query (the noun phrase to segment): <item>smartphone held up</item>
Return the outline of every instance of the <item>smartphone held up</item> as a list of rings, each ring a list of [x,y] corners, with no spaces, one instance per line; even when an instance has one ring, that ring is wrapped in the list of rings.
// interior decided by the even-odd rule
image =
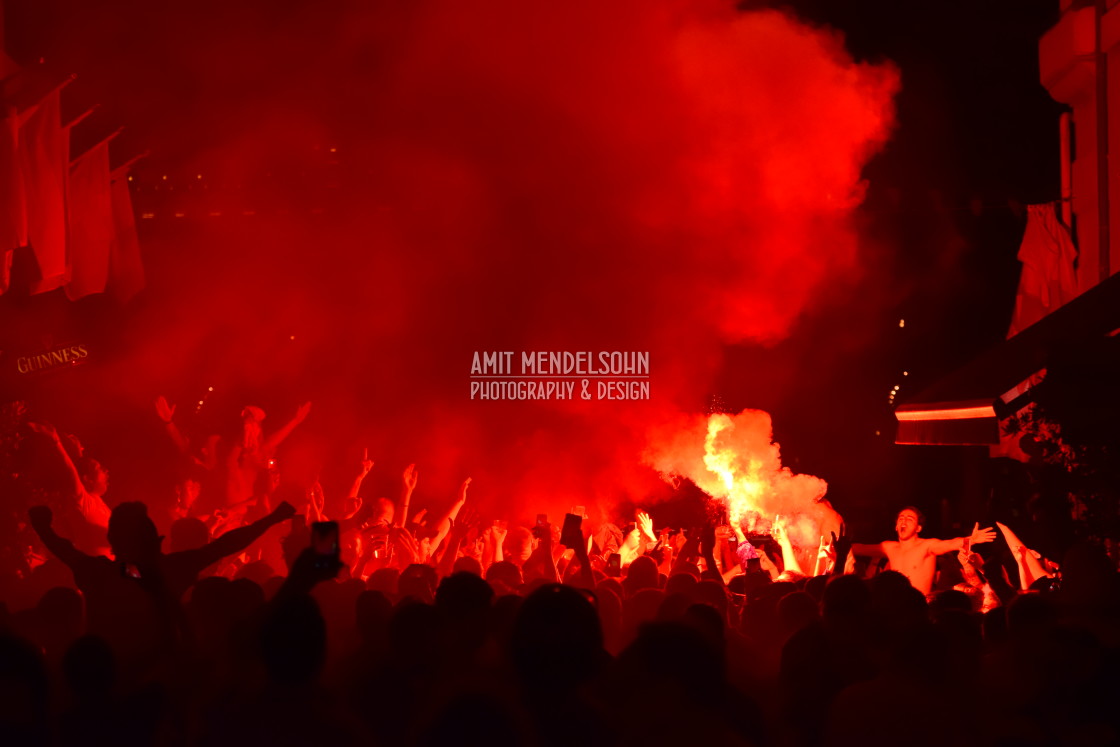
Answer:
[[[337,522],[331,521],[324,522],[313,522],[311,529],[311,547],[315,554],[315,567],[320,570],[338,569],[340,558],[339,531]]]

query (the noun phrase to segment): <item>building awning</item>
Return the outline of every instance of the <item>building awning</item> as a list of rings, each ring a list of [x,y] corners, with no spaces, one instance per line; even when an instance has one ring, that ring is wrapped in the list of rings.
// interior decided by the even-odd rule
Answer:
[[[1076,343],[1106,336],[1120,328],[1120,274],[1116,274],[1087,291],[1015,336],[1001,343],[898,406],[895,411],[898,427],[895,444],[994,445],[999,443],[999,420],[1020,410],[1028,400],[1015,398],[1013,390],[1034,375],[1046,368],[1051,355]]]

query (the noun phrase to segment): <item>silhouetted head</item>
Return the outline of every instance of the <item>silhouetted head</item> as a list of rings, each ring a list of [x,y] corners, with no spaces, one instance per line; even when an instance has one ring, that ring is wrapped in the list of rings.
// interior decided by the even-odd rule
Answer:
[[[432,603],[438,579],[435,569],[430,565],[414,563],[408,566],[401,572],[398,584],[398,592],[401,597],[411,596],[426,603]]]
[[[492,564],[486,571],[485,579],[492,584],[500,584],[506,591],[515,592],[520,589],[524,581],[520,567],[512,562],[504,560]]]
[[[623,586],[628,596],[632,596],[640,590],[650,588],[654,589],[658,588],[659,576],[656,563],[649,556],[640,556],[629,565],[626,576],[623,582]]]
[[[708,580],[704,580],[695,585],[690,591],[690,596],[694,602],[711,606],[722,616],[726,616],[728,604],[727,593],[724,586],[719,582]]]
[[[692,589],[696,586],[698,580],[695,576],[685,573],[678,573],[669,577],[666,583],[665,590],[667,595],[678,594],[676,593],[690,594]]]
[[[536,691],[564,692],[594,677],[603,663],[603,637],[598,614],[586,596],[573,588],[549,583],[528,596],[521,606],[512,632],[511,645],[513,660],[524,685]]]
[[[456,618],[479,614],[489,610],[494,594],[489,584],[477,575],[469,572],[456,572],[441,581],[435,594],[435,607],[447,617]]]
[[[113,553],[116,559],[123,562],[144,562],[152,560],[160,554],[161,539],[154,523],[148,515],[146,505],[140,502],[125,502],[113,509],[108,526],[108,539]]]
[[[482,567],[480,562],[476,558],[464,556],[456,559],[453,566],[453,573],[464,572],[472,574],[478,577],[482,577]]]
[[[826,586],[822,601],[822,615],[826,621],[834,622],[851,621],[859,621],[867,614],[871,606],[871,594],[865,583],[860,578],[850,575],[835,576]]]
[[[366,581],[366,586],[368,590],[376,591],[380,592],[389,598],[395,597],[398,592],[398,588],[400,573],[396,568],[380,568],[369,575]]]

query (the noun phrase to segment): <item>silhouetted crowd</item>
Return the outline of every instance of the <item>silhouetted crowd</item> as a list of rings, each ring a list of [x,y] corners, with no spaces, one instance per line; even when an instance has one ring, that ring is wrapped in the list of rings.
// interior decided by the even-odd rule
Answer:
[[[1019,580],[990,567],[965,542],[954,573],[941,570],[934,592],[925,596],[903,574],[855,558],[845,537],[821,538],[819,563],[807,574],[779,541],[723,526],[655,530],[650,514],[593,522],[583,506],[574,506],[562,522],[541,515],[528,527],[481,521],[468,496],[469,478],[448,506],[410,511],[419,470],[409,465],[393,498],[364,499],[359,488],[374,464],[364,454],[347,495],[327,497],[319,484],[296,491],[283,486],[271,461],[279,442],[307,415],[308,405],[276,433],[264,435],[261,410],[245,407],[237,434],[193,444],[174,428],[174,408],[161,399],[155,408],[181,452],[184,467],[168,504],[104,503],[109,474],[72,439],[22,413],[20,447],[49,457],[59,478],[7,527],[0,632],[0,744],[9,745],[592,745],[1100,745],[1120,743],[1118,574],[1101,546],[1075,544],[1057,564],[1031,552],[1002,524],[1004,540],[1019,563]]]

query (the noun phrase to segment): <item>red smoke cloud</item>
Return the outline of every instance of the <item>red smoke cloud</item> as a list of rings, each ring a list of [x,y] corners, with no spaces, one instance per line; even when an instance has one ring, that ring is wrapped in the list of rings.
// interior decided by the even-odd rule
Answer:
[[[853,64],[835,33],[806,27],[776,11],[736,13],[721,3],[565,3],[562,7],[506,2],[467,6],[451,2],[424,3],[387,77],[387,94],[374,94],[394,136],[375,139],[376,161],[386,164],[405,206],[423,206],[424,233],[448,237],[439,254],[451,276],[478,289],[466,336],[474,349],[652,350],[652,403],[595,403],[545,408],[528,405],[455,407],[439,415],[442,429],[455,422],[473,438],[515,455],[501,480],[521,485],[514,494],[583,496],[590,489],[605,501],[646,487],[637,461],[646,427],[678,409],[696,411],[704,401],[724,343],[780,339],[824,284],[854,270],[857,240],[848,219],[862,196],[861,167],[888,136],[897,77],[891,68]],[[541,421],[540,409],[558,409]],[[520,438],[503,432],[512,423]]]
[[[244,95],[243,109],[231,108],[209,157],[221,171],[242,177],[281,153],[333,134],[353,176],[325,200],[330,219],[272,218],[267,226],[201,236],[224,266],[183,291],[167,288],[167,299],[196,306],[197,314],[161,316],[162,337],[187,339],[188,359],[202,357],[200,337],[231,335],[229,365],[254,386],[285,388],[293,406],[304,394],[318,402],[311,421],[332,427],[322,441],[350,432],[381,464],[419,462],[430,485],[447,495],[466,473],[475,477],[471,490],[495,504],[566,506],[640,496],[658,483],[641,461],[649,429],[704,407],[726,343],[780,340],[824,286],[856,273],[858,240],[849,218],[862,197],[861,168],[889,136],[898,77],[892,67],[853,63],[836,32],[811,28],[778,11],[735,12],[730,3],[636,0],[564,3],[420,1],[359,5],[308,32],[314,39],[292,49],[301,64],[284,63],[292,88],[272,85]],[[474,350],[650,350],[650,402],[481,403],[468,401],[470,359]],[[261,40],[221,46],[243,55],[282,54],[280,41],[310,22],[307,14],[292,14],[288,26],[261,26]],[[154,377],[173,375],[175,367],[157,354],[146,356]],[[223,79],[218,69],[199,70],[199,91]],[[278,355],[296,329],[303,354]]]

